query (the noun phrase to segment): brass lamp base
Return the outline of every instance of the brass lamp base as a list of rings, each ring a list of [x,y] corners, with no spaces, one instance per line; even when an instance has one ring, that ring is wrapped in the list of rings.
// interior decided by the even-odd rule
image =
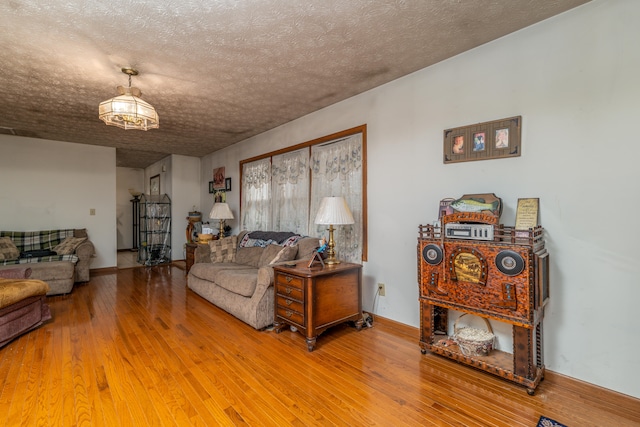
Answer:
[[[335,255],[335,243],[333,235],[335,228],[331,224],[328,229],[329,233],[329,240],[328,244],[327,257],[324,261],[325,265],[330,265],[339,264],[340,262]]]

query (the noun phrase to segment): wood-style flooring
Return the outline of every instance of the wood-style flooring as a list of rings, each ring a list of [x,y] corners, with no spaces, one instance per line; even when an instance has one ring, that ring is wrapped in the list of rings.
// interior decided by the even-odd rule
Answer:
[[[319,336],[315,350],[309,353],[303,336],[294,332],[256,331],[188,290],[183,270],[173,265],[94,272],[89,283],[76,285],[69,295],[48,298],[53,320],[0,349],[0,426],[202,426],[235,425],[264,426],[406,426],[535,426],[541,414],[573,427],[592,426],[640,426],[640,401],[549,372],[533,397],[521,387],[432,354],[420,354],[417,329],[377,318],[373,327],[358,332],[350,325],[340,325]]]

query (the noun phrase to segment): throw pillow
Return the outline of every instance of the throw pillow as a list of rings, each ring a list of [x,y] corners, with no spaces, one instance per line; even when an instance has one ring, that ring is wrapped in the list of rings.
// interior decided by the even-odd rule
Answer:
[[[88,238],[88,234],[87,233],[86,228],[82,228],[84,229],[74,229],[74,237],[83,238],[81,237]]]
[[[52,249],[59,255],[68,255],[73,254],[78,246],[82,243],[88,239],[86,238],[81,238],[73,237],[69,236],[58,245]]]
[[[20,252],[10,238],[5,236],[6,237],[0,237],[0,253],[4,258],[4,260],[14,260],[19,258]]]
[[[258,268],[261,257],[264,249],[259,247],[239,247],[236,251],[235,263],[247,265]]]
[[[274,264],[279,262],[283,262],[290,261],[294,260],[297,254],[298,250],[298,246],[287,246],[282,248],[269,264]]]
[[[232,236],[217,240],[213,240],[209,242],[210,250],[211,253],[210,258],[212,263],[223,262],[234,262],[236,253],[237,243],[237,236]]]
[[[283,247],[278,245],[270,244],[264,248],[259,262],[259,267],[268,266],[272,261],[278,254]]]

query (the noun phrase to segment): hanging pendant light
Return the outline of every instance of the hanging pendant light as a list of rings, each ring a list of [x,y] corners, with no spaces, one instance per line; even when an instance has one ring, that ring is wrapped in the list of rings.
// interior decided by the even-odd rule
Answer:
[[[147,130],[159,127],[159,120],[158,115],[154,107],[140,98],[142,92],[137,88],[131,86],[131,77],[139,74],[137,70],[130,68],[122,68],[122,72],[129,76],[129,87],[118,86],[117,89],[120,95],[100,103],[99,108],[99,118],[109,125],[116,126],[125,129],[130,129]]]

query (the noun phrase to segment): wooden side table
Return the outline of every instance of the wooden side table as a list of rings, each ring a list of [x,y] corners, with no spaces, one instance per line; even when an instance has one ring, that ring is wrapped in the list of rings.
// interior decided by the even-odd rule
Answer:
[[[300,261],[295,267],[279,266],[274,267],[275,302],[274,327],[277,334],[287,325],[294,327],[306,337],[308,351],[313,351],[318,336],[328,328],[347,321],[354,321],[357,331],[361,330],[363,322],[361,304],[362,264],[343,263],[321,267],[307,268],[308,261]]]
[[[189,273],[190,268],[191,268],[195,261],[195,250],[197,247],[197,243],[186,243],[186,262],[185,275]]]

